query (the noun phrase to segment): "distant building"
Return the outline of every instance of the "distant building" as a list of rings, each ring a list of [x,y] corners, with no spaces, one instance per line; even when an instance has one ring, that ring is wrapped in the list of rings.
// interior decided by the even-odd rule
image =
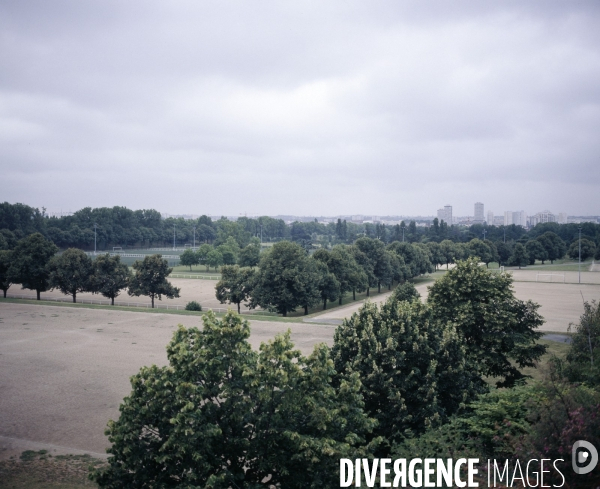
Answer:
[[[535,215],[531,216],[529,220],[530,226],[534,227],[536,225],[540,223],[558,222],[557,216],[548,210],[544,210],[544,211],[536,213]]]
[[[474,205],[474,216],[473,223],[476,224],[482,224],[485,222],[484,215],[484,204],[480,202],[476,202]]]
[[[487,219],[486,221],[488,225],[494,225],[494,214],[492,211],[488,211],[487,214]]]
[[[493,225],[496,226],[503,226],[504,224],[504,216],[500,215],[502,216],[494,216],[493,221]]]
[[[523,211],[515,211],[517,212],[509,211],[505,211],[504,216],[504,225],[506,226],[514,224],[523,227],[527,227],[527,214]]]
[[[558,214],[558,218],[557,222],[560,224],[567,224],[568,222],[568,217],[566,213],[562,212]]]
[[[453,216],[452,215],[452,207],[451,205],[447,205],[443,207],[445,208],[438,209],[437,214],[438,221],[440,221],[440,223],[443,219],[447,224],[451,225],[452,223]]]
[[[445,222],[450,225],[452,225],[453,221],[453,210],[451,205],[447,205],[443,207],[446,213],[446,217]]]

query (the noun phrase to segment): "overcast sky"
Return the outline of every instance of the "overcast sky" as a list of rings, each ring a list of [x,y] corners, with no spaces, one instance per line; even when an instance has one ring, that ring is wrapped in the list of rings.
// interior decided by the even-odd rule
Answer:
[[[600,213],[600,2],[420,1],[243,1],[4,1],[0,2],[0,201],[21,202],[53,211],[119,205],[135,208],[154,208],[167,213],[336,215],[341,214],[430,215],[445,204],[454,205],[454,215],[473,215],[473,202],[483,201],[486,211],[524,210],[531,214],[546,209],[575,215]]]

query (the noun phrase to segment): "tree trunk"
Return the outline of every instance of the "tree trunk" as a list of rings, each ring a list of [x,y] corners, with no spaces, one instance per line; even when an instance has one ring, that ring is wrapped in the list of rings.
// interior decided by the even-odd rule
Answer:
[[[8,297],[7,296],[7,289],[3,289],[4,298]]]
[[[240,314],[240,303],[237,303],[237,306],[238,314]]]
[[[76,292],[73,292],[73,303],[76,303]]]
[[[342,296],[340,293],[339,302],[340,307],[342,304]]]
[[[327,299],[324,299],[323,306],[323,310],[326,310]]]
[[[356,298],[356,291],[353,287],[353,299],[355,302]]]
[[[391,290],[391,283],[389,283],[388,286],[388,290]]]
[[[38,301],[41,300],[40,297],[40,290],[38,290],[40,289],[36,290],[37,294],[37,299]]]
[[[366,296],[369,297],[370,295],[370,287],[367,287],[367,291]]]
[[[287,317],[287,311],[284,311],[282,314],[283,317]]]
[[[382,292],[381,291],[381,281],[378,281],[378,293]]]
[[[111,305],[114,306],[114,297],[112,297],[111,300]]]
[[[308,315],[308,307],[306,304],[304,307],[304,314],[307,315]]]
[[[150,307],[154,308],[154,296],[152,293],[151,298],[151,302],[152,306]]]

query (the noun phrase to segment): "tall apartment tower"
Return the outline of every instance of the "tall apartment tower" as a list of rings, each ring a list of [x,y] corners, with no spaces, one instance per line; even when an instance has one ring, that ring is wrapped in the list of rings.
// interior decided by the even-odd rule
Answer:
[[[452,225],[453,216],[452,207],[451,205],[445,205],[444,208],[446,217],[445,221],[448,225]]]
[[[476,224],[483,224],[485,220],[484,217],[484,204],[480,202],[478,202],[474,204],[474,218],[473,223]]]
[[[487,224],[491,226],[492,225],[494,225],[494,215],[493,211],[488,211],[487,214]]]

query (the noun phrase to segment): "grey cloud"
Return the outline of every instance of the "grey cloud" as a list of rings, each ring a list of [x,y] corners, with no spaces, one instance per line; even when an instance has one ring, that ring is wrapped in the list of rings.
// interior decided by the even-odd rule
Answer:
[[[2,200],[20,201],[49,208],[120,204],[135,208],[152,207],[169,212],[333,214],[337,213],[428,214],[449,201],[470,210],[474,201],[486,199],[499,210],[529,206],[531,213],[545,206],[573,213],[598,213],[600,97],[599,3],[595,2],[331,2],[172,2],[39,2],[3,2],[0,9],[0,158]],[[82,181],[97,182],[89,188],[80,188]]]

